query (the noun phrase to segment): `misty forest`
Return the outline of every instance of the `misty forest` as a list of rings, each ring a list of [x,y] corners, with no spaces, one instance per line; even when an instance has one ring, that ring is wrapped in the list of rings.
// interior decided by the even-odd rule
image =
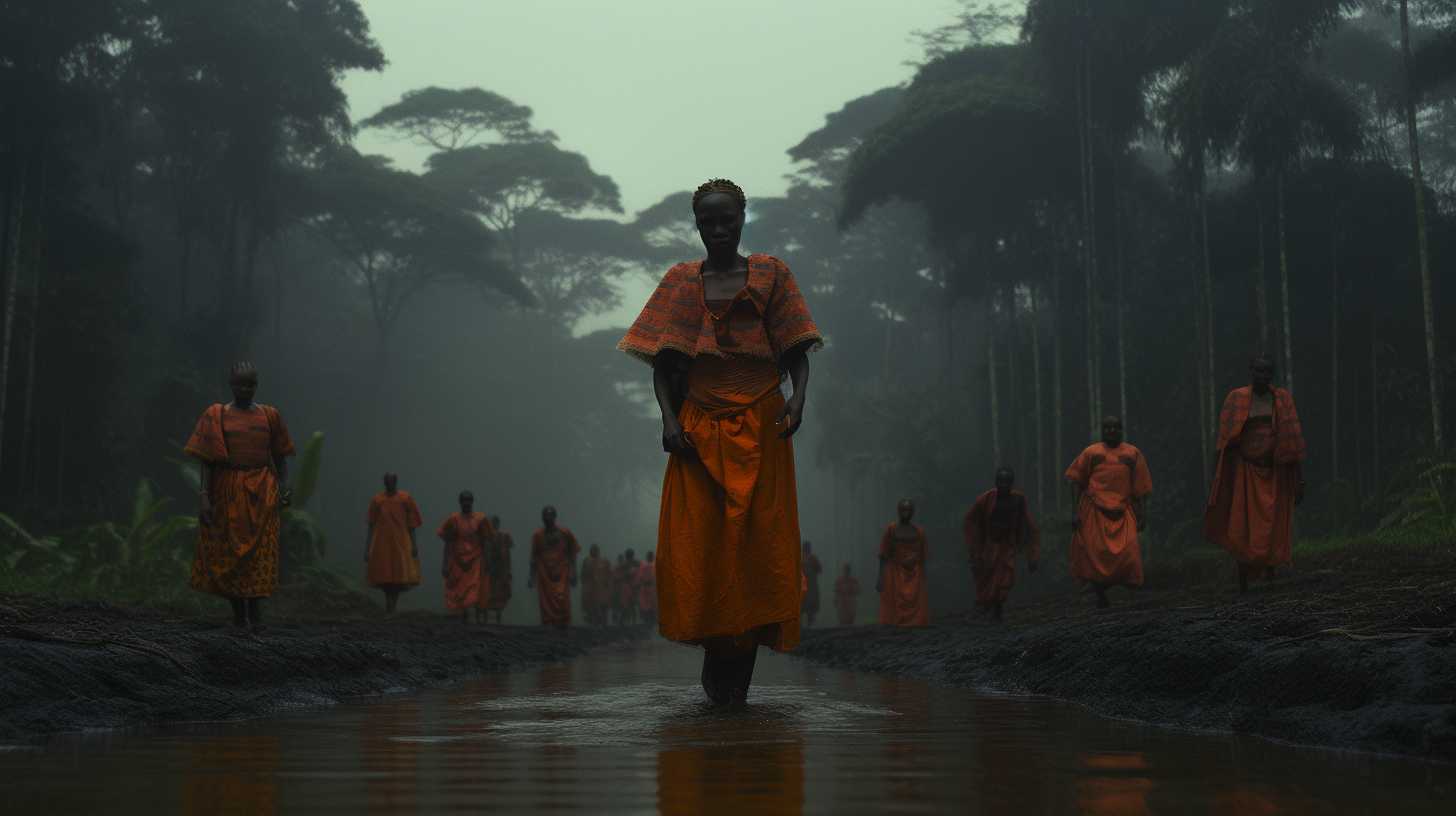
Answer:
[[[748,192],[745,251],[772,253],[790,264],[825,335],[797,451],[802,528],[833,575],[845,562],[873,575],[878,537],[902,495],[916,499],[931,542],[930,596],[937,613],[970,606],[960,520],[1000,464],[1012,465],[1045,530],[1048,569],[1027,581],[1032,592],[1072,591],[1062,554],[1071,499],[1061,473],[1113,413],[1148,459],[1156,486],[1144,546],[1151,575],[1231,569],[1200,532],[1222,395],[1248,382],[1249,356],[1266,351],[1299,403],[1309,450],[1296,550],[1449,545],[1456,530],[1456,463],[1450,462],[1455,290],[1441,283],[1456,263],[1456,4],[1448,0],[1031,0],[1022,4],[966,3],[959,18],[920,34],[923,57],[906,85],[864,89],[784,149],[796,168],[782,196]],[[655,206],[626,212],[611,168],[593,160],[590,133],[551,132],[534,121],[532,100],[450,83],[414,89],[380,110],[351,110],[339,83],[348,72],[390,70],[358,0],[19,0],[0,7],[0,591],[211,608],[185,581],[195,534],[196,472],[180,449],[202,407],[227,398],[227,367],[248,359],[261,371],[259,399],[282,409],[300,449],[283,535],[283,590],[322,608],[360,603],[365,507],[389,470],[424,508],[427,564],[438,558],[431,532],[465,487],[521,541],[551,503],[582,540],[611,554],[654,547],[664,460],[650,370],[614,349],[625,325],[604,325],[603,314],[631,311],[671,263],[703,257],[689,202],[695,185],[735,169],[709,164]],[[354,147],[365,131],[416,145],[430,154],[418,172]],[[435,609],[435,588],[407,597],[407,604]],[[506,620],[533,621],[531,604],[518,603]]]

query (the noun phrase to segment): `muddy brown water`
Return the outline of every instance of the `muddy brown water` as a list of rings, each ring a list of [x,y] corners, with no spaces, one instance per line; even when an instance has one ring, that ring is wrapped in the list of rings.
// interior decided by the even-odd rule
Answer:
[[[697,685],[698,652],[661,641],[599,651],[569,664],[491,676],[443,690],[389,696],[247,722],[191,724],[137,731],[60,736],[38,747],[2,746],[0,784],[7,813],[351,813],[384,814],[463,812],[788,814],[899,813],[1095,814],[1456,813],[1456,767],[1280,745],[1252,738],[1188,733],[1105,719],[1057,701],[983,694],[901,679],[834,670],[779,656],[760,658],[751,708],[731,714],[709,710]]]

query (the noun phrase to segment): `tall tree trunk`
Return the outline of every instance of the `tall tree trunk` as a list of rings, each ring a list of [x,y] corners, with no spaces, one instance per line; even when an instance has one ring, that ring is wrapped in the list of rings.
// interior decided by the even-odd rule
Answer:
[[[22,434],[18,472],[18,485],[22,493],[31,485],[30,476],[35,465],[32,449],[34,438],[33,415],[36,386],[36,369],[41,293],[40,281],[44,262],[47,179],[47,160],[43,151],[38,159],[39,167],[33,232],[29,263],[29,288],[27,321],[25,390],[22,418]]]
[[[1208,494],[1211,476],[1209,435],[1211,426],[1211,398],[1212,386],[1205,366],[1200,364],[1196,366],[1197,411],[1199,426],[1196,437],[1199,445],[1203,494]],[[1204,318],[1205,310],[1202,296],[1194,298],[1194,337],[1195,359],[1201,357],[1206,347]],[[1196,262],[1189,267],[1194,271],[1196,289],[1201,293],[1206,292],[1199,270],[1200,263]],[[1192,244],[1203,243],[1198,238],[1200,214],[1195,214],[1196,220],[1190,224],[1190,231],[1194,234]],[[1198,208],[1201,214],[1202,195],[1198,195]]]
[[[1119,413],[1126,428],[1131,426],[1127,393],[1127,377],[1125,319],[1125,284],[1126,261],[1124,251],[1124,202],[1120,188],[1114,188],[1114,194],[1116,285],[1115,324],[1117,355]]]
[[[1285,361],[1285,378],[1286,388],[1292,393],[1295,389],[1295,367],[1292,352],[1292,334],[1286,229],[1285,176],[1282,168],[1277,175],[1277,214],[1282,306],[1283,342]]]
[[[1043,428],[1044,422],[1042,371],[1039,291],[1037,286],[1033,285],[1030,290],[1030,311],[1032,334],[1031,341],[1032,359],[1033,405],[1032,423],[1035,455],[1034,473],[1036,506],[1043,513],[1046,507],[1044,490],[1047,470],[1045,457]]]
[[[1269,343],[1270,339],[1268,305],[1265,232],[1265,217],[1263,207],[1263,191],[1256,188],[1255,192],[1258,242],[1258,257],[1255,269],[1256,279],[1254,285],[1256,304],[1256,316],[1258,327],[1259,347],[1253,351],[1260,354],[1270,354]]]
[[[1205,354],[1204,360],[1205,402],[1203,409],[1210,420],[1217,415],[1216,396],[1216,355],[1214,307],[1211,267],[1211,253],[1208,222],[1206,163],[1199,168],[1198,213],[1200,228],[1201,273],[1200,290],[1202,295]],[[1211,421],[1204,424],[1205,449],[1212,440]]]
[[[1340,472],[1339,408],[1340,404],[1339,377],[1339,323],[1340,283],[1338,261],[1338,216],[1332,218],[1330,239],[1331,243],[1330,274],[1330,417],[1331,507],[1334,523],[1338,529],[1341,504],[1338,492]]]
[[[3,268],[0,278],[3,282],[3,303],[0,307],[0,312],[3,316],[3,326],[0,330],[0,464],[3,464],[6,412],[10,387],[10,370],[20,267],[19,263],[24,236],[28,167],[17,155],[13,199],[5,230],[10,239],[0,260]]]
[[[1383,492],[1384,485],[1382,472],[1381,451],[1381,424],[1380,397],[1382,390],[1379,362],[1379,343],[1378,330],[1379,322],[1373,310],[1370,315],[1370,340],[1371,392],[1370,396],[1371,414],[1369,425],[1372,437],[1372,490],[1378,493]]]
[[[1065,422],[1063,380],[1063,350],[1060,291],[1061,287],[1060,255],[1060,245],[1053,256],[1051,313],[1052,317],[1051,333],[1053,344],[1053,441],[1052,462],[1047,475],[1053,487],[1052,491],[1058,513],[1063,509],[1063,499],[1066,491],[1058,489],[1060,464],[1065,454],[1064,445],[1064,430]]]
[[[997,363],[995,351],[995,311],[992,298],[988,296],[985,340],[986,352],[987,378],[989,397],[991,436],[994,463],[998,467],[1004,463],[1000,419],[999,391],[997,373]]]
[[[1433,447],[1439,452],[1444,449],[1441,395],[1437,362],[1436,339],[1424,196],[1424,187],[1419,138],[1416,120],[1416,100],[1411,68],[1412,58],[1409,27],[1408,0],[1400,0],[1400,23],[1405,85],[1405,116],[1411,163],[1421,284]]]
[[[1097,231],[1097,192],[1096,161],[1097,155],[1096,122],[1093,106],[1094,88],[1090,47],[1087,52],[1086,79],[1086,99],[1087,179],[1087,249],[1089,272],[1089,289],[1088,311],[1092,336],[1091,355],[1092,371],[1092,393],[1094,421],[1094,437],[1104,414],[1102,357],[1103,353],[1100,298],[1091,296],[1100,282],[1099,267],[1100,262]],[[1089,31],[1091,24],[1089,3]]]

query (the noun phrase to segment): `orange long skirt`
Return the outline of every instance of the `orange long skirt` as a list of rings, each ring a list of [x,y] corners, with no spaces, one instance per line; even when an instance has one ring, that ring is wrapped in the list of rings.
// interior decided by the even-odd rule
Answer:
[[[200,527],[190,578],[191,588],[229,598],[262,598],[271,596],[278,585],[280,517],[279,513],[280,485],[272,469],[267,466],[253,469],[220,468],[214,473],[211,492],[212,524]]]
[[[657,585],[660,633],[670,640],[697,643],[709,638],[728,637],[786,651],[797,645],[800,636],[801,556],[793,450],[775,422],[784,404],[777,365],[772,361],[747,358],[720,358],[704,355],[694,359],[689,374],[689,393],[678,419],[696,447],[696,455],[671,455],[664,478],[657,550]]]

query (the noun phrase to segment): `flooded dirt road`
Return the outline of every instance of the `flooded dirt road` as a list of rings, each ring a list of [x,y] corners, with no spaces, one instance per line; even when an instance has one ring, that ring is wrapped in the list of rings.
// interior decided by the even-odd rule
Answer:
[[[599,650],[572,663],[491,676],[449,689],[379,698],[264,720],[56,737],[41,746],[0,749],[7,813],[365,813],[470,812],[685,813],[1084,813],[1088,814],[1449,813],[1456,779],[1453,766],[1289,747],[1250,738],[1189,734],[1098,718],[1070,705],[1047,700],[985,695],[908,680],[833,670],[778,655],[761,657],[750,709],[732,714],[711,711],[696,684],[699,652],[656,641]]]

